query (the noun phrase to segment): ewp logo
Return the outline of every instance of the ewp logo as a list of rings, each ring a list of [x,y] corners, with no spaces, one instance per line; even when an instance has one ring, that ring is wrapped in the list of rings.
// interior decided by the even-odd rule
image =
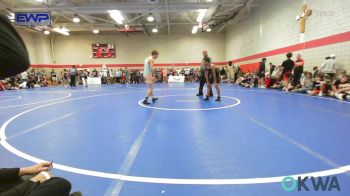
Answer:
[[[49,12],[42,12],[38,13],[30,12],[29,13],[23,12],[16,12],[15,15],[15,21],[16,25],[21,25],[32,26],[30,25],[39,26],[44,26],[51,25],[51,13]]]
[[[310,188],[313,188],[314,191],[320,191],[318,190],[325,191],[333,191],[333,190],[337,191],[341,191],[341,189],[338,180],[336,176],[319,177],[307,176],[302,176],[304,177],[299,176],[297,180],[290,176],[287,176],[282,180],[281,185],[283,190],[288,191],[293,191],[297,189],[297,191],[310,191]],[[311,184],[310,182],[311,179]]]

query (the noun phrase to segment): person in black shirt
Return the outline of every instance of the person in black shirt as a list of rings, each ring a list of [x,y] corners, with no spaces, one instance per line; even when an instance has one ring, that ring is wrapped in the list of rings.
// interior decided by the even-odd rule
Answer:
[[[344,75],[339,79],[334,82],[331,88],[330,96],[333,96],[337,98],[338,99],[342,100],[346,99],[350,100],[350,85],[349,80],[350,76],[348,75]]]
[[[269,64],[270,66],[270,77],[272,75],[274,71],[276,66],[274,65],[270,62]]]
[[[265,72],[266,66],[265,68],[266,58],[263,58],[259,65],[258,75],[259,79],[259,86],[263,86],[262,85],[264,82]]]
[[[50,74],[51,74],[51,80],[53,85],[56,86],[57,84],[57,75],[54,69],[53,68]]]
[[[226,72],[223,66],[220,72],[220,76],[222,76],[222,77],[226,75]]]
[[[70,70],[70,86],[72,87],[76,87],[76,80],[77,74],[77,70],[74,65],[73,65],[71,69]]]
[[[291,61],[292,53],[290,52],[286,54],[287,58],[288,59],[284,61],[281,66],[283,67],[282,75],[284,83],[284,86],[283,91],[284,89],[287,93],[289,90],[289,80],[292,73],[292,71],[294,66],[294,62],[292,59]]]
[[[197,95],[198,96],[203,96],[203,89],[205,82],[206,84],[205,73],[204,58],[209,58],[210,63],[212,63],[212,59],[208,56],[208,52],[207,50],[203,50],[202,55],[203,53],[203,58],[200,66],[199,81],[200,85],[199,86],[199,91]],[[211,92],[210,96],[213,96],[212,91],[209,92]]]
[[[219,85],[218,85],[220,81],[220,73],[219,69],[216,68],[215,65],[210,62],[210,58],[206,57],[203,60],[203,62],[205,70],[205,75],[206,83],[208,84],[207,91],[208,91],[207,94],[206,98],[203,100],[208,101],[210,96],[211,96],[212,90],[212,84],[215,87],[218,95],[217,99],[214,101],[221,101],[221,94]]]

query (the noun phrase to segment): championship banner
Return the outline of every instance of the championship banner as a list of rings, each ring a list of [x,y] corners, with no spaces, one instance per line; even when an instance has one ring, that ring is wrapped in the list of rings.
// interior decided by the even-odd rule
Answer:
[[[116,57],[115,46],[116,45],[112,44],[105,43],[103,44],[92,44],[92,48],[93,58],[114,58]]]

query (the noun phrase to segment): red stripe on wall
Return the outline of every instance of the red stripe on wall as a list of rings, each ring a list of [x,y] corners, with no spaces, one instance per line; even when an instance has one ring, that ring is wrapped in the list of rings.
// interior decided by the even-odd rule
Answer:
[[[73,64],[32,64],[31,67],[34,68],[68,68],[72,67]],[[155,64],[156,67],[173,67],[184,66],[182,67],[191,66],[198,66],[201,64],[199,63],[164,63],[160,64]],[[142,67],[145,65],[141,64],[106,64],[107,67],[117,67],[121,68],[126,67]],[[103,63],[101,64],[89,64],[77,65],[75,64],[77,68],[94,68],[101,67]],[[216,62],[213,64],[220,65],[226,65],[229,63],[227,62]]]
[[[314,48],[329,45],[343,42],[350,41],[350,31],[348,32],[342,33],[322,38],[305,42],[273,50],[256,54],[241,58],[233,60],[234,63],[237,63],[250,60],[266,57],[271,56],[288,53],[289,52],[299,51],[300,50]]]
[[[233,60],[233,63],[237,63],[256,59],[266,57],[282,54],[289,52],[299,51],[300,50],[314,48],[344,42],[350,41],[350,31],[348,32],[342,33],[310,41],[289,46],[277,49],[256,54],[241,58]],[[157,64],[154,66],[161,67],[173,67],[184,66],[182,67],[191,66],[199,66],[201,63],[165,63],[161,64]],[[56,64],[32,64],[31,67],[36,68],[70,68],[73,64],[60,65]],[[143,67],[143,64],[105,64],[109,67]],[[102,63],[100,64],[85,64],[81,66],[76,66],[79,68],[86,68],[101,67]],[[227,65],[227,62],[215,62],[215,64],[220,65]]]

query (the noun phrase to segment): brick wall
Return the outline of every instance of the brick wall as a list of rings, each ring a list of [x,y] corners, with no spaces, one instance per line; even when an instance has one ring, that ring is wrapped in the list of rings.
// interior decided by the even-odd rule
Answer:
[[[299,22],[295,19],[297,15],[301,13],[300,7],[305,0],[285,0],[271,1],[267,0],[262,3],[262,6],[256,9],[251,16],[246,18],[231,26],[226,33],[226,60],[238,59],[244,57],[300,43]],[[308,8],[312,9],[313,13],[306,23],[306,32],[303,38],[305,42],[342,33],[350,31],[350,0],[307,0]],[[310,49],[294,51],[303,54],[306,63],[305,65],[307,69],[311,68],[322,63],[325,56],[334,53],[337,55],[337,62],[341,64],[344,68],[350,71],[350,41]],[[272,62],[278,66],[285,58],[285,54],[278,54],[268,57],[268,62]],[[261,59],[252,59],[240,62],[236,64],[245,64],[258,61]]]

